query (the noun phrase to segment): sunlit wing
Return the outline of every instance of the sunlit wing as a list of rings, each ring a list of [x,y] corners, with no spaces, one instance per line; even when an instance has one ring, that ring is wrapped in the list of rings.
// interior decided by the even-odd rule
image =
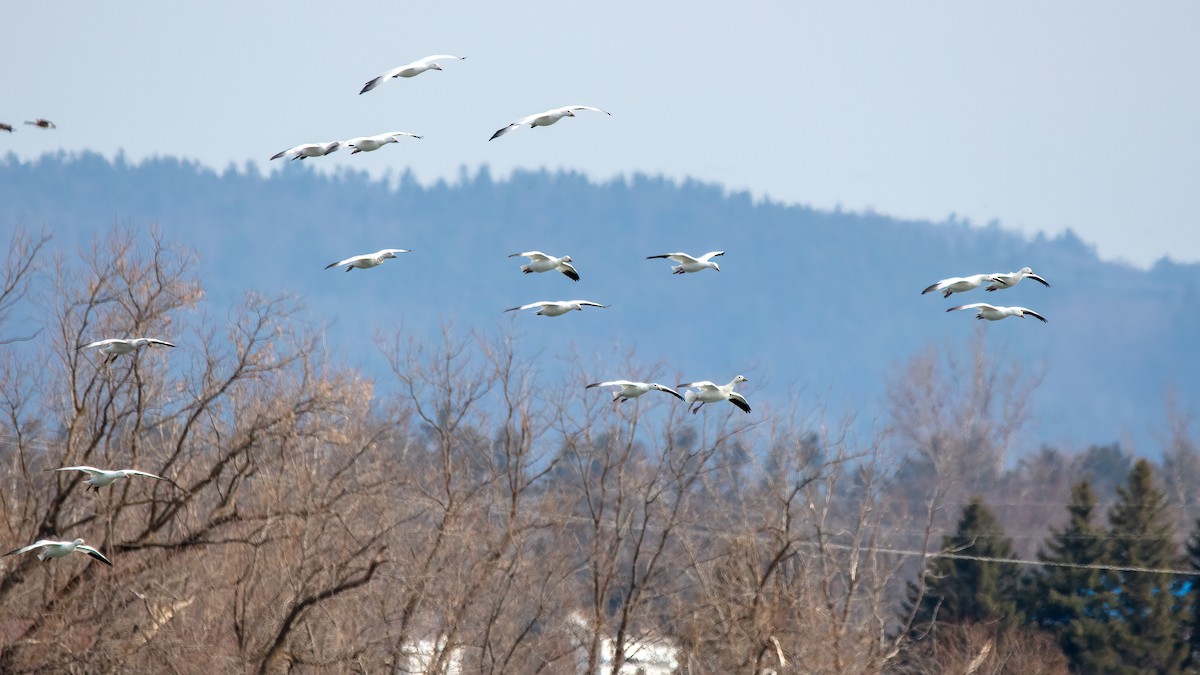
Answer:
[[[73,466],[71,467],[65,467],[53,469],[53,471],[79,471],[84,472],[90,475],[95,475],[103,473],[103,470],[88,466]]]
[[[41,547],[60,544],[61,542],[50,540],[39,540],[39,541],[24,547],[5,553],[4,556],[14,555],[24,553]]]

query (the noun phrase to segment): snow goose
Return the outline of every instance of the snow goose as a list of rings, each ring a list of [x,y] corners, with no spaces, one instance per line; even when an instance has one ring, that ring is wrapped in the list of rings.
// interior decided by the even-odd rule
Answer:
[[[738,375],[726,385],[717,385],[710,381],[702,381],[679,384],[676,388],[692,388],[696,391],[686,391],[684,397],[685,402],[691,407],[694,402],[699,404],[690,409],[693,414],[697,413],[704,404],[710,402],[728,401],[747,413],[751,411],[750,405],[745,397],[733,391],[734,387],[739,383],[748,381],[744,376]]]
[[[308,157],[315,157],[324,156],[336,151],[341,146],[341,142],[337,141],[332,142],[301,144],[277,153],[270,158],[271,161],[282,157],[286,157],[292,160],[302,160]]]
[[[73,466],[51,469],[56,472],[67,471],[78,471],[88,474],[89,478],[84,482],[90,486],[86,489],[98,491],[100,487],[108,486],[120,478],[134,475],[152,478],[174,484],[171,480],[152,474],[133,469],[105,470],[87,466]]]
[[[5,131],[11,133],[14,131],[13,125],[5,123],[0,123],[0,131]]]
[[[949,308],[947,312],[961,310],[978,309],[977,319],[985,319],[991,321],[995,321],[1014,316],[1024,318],[1027,314],[1045,323],[1047,319],[1032,310],[1022,307],[1002,307],[984,303],[975,303]]]
[[[523,117],[516,121],[498,130],[490,137],[489,141],[494,140],[512,131],[527,125],[531,128],[539,126],[548,126],[553,124],[564,117],[575,117],[575,111],[586,110],[596,111],[611,116],[608,112],[594,107],[578,105],[572,105],[553,109]]]
[[[663,391],[684,401],[684,397],[674,390],[657,383],[636,382],[625,380],[614,380],[589,384],[584,388],[606,387],[611,386],[619,388],[612,391],[613,401],[618,404],[623,401],[639,397],[653,390]]]
[[[933,292],[943,292],[945,297],[949,297],[952,293],[969,291],[976,288],[984,282],[999,282],[995,276],[986,274],[977,274],[965,277],[955,277],[944,279],[928,287],[922,291],[922,294]]]
[[[153,338],[140,337],[128,339],[113,338],[96,341],[79,347],[80,350],[90,348],[99,347],[99,352],[107,355],[104,363],[108,363],[120,355],[131,353],[147,345],[161,345],[174,348],[174,344],[161,340]]]
[[[389,79],[398,78],[410,78],[430,70],[444,71],[442,67],[435,61],[448,59],[457,60],[465,60],[465,57],[459,57],[451,55],[432,55],[392,69],[377,77],[365,83],[359,94],[371,91]]]
[[[540,308],[535,314],[552,317],[560,316],[574,310],[582,311],[583,306],[589,306],[601,308],[607,308],[608,306],[585,300],[573,300],[569,301],[541,301],[531,303],[517,307],[506,309],[505,312],[518,311],[534,308]]]
[[[71,541],[40,540],[30,545],[8,552],[5,556],[20,554],[39,548],[44,549],[38,553],[37,558],[43,561],[49,558],[63,557],[72,552],[81,552],[107,565],[112,566],[111,562],[95,548],[85,545],[82,537]]]
[[[55,129],[56,125],[51,121],[41,118],[36,119],[31,121],[26,119],[25,124],[35,126],[44,129]]]
[[[360,152],[368,152],[376,150],[390,143],[398,143],[401,137],[409,137],[417,139],[423,138],[422,136],[406,132],[387,132],[370,136],[356,137],[343,142],[344,145],[354,148],[350,154],[356,154]]]
[[[579,281],[580,277],[575,269],[571,264],[572,258],[568,255],[560,257],[556,257],[537,251],[510,254],[508,257],[527,257],[532,262],[521,266],[521,270],[524,274],[548,272],[554,270],[560,271],[566,276],[574,281]]]
[[[996,281],[984,289],[989,292],[1013,287],[1023,279],[1027,277],[1048,287],[1051,286],[1045,279],[1033,273],[1031,267],[1024,267],[1018,271],[1005,274],[997,274],[989,275]]]
[[[412,252],[409,250],[393,248],[391,249],[384,249],[373,253],[358,255],[327,265],[324,269],[328,269],[345,265],[347,273],[355,268],[366,269],[372,268],[381,264],[387,259],[396,258],[398,253],[403,253]]]
[[[694,257],[686,253],[679,252],[650,256],[646,259],[653,259],[666,258],[681,264],[671,267],[673,274],[693,273],[710,268],[720,272],[719,265],[710,259],[724,255],[724,251],[711,251],[699,257]]]

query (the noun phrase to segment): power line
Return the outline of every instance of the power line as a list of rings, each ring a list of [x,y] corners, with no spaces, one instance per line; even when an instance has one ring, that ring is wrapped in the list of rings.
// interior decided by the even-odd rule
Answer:
[[[981,562],[1014,564],[1124,572],[1165,574],[1180,576],[1200,576],[1200,570],[1185,570],[1170,568],[1154,568],[1097,564],[1089,564],[1021,559],[1017,558],[1009,559],[949,552],[923,552],[918,550],[896,549],[885,547],[859,547],[843,544],[827,543],[819,545],[814,542],[800,542],[801,545],[816,547],[820,546],[845,550],[856,550],[932,559],[941,558],[967,560]]]

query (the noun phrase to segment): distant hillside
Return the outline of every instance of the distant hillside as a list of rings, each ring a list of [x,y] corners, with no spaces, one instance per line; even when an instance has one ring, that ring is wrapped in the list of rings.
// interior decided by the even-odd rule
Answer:
[[[220,173],[170,157],[134,165],[89,155],[53,155],[25,164],[11,155],[0,163],[0,224],[47,227],[63,250],[116,222],[141,229],[155,223],[170,240],[186,242],[200,251],[208,297],[219,306],[249,289],[301,294],[313,320],[329,324],[329,342],[366,369],[378,367],[373,334],[401,325],[406,333],[433,336],[444,319],[463,329],[492,331],[511,322],[528,349],[545,355],[544,377],[559,377],[567,355],[580,352],[595,378],[622,377],[620,357],[635,346],[639,363],[663,362],[667,378],[728,380],[740,371],[753,381],[746,390],[756,405],[786,405],[789,391],[799,391],[802,404],[854,409],[863,420],[879,418],[886,381],[904,361],[932,345],[951,350],[985,338],[989,347],[1046,374],[1035,400],[1036,421],[1028,442],[1099,443],[1133,438],[1145,454],[1156,454],[1166,392],[1172,390],[1186,409],[1200,402],[1200,314],[1200,265],[1178,265],[1164,260],[1148,271],[1098,260],[1092,248],[1071,234],[1052,239],[1023,237],[998,226],[904,221],[876,214],[819,211],[799,206],[757,202],[713,185],[643,176],[599,183],[575,173],[523,172],[496,182],[485,168],[454,183],[422,187],[409,176],[374,182],[364,174],[321,175],[297,161],[270,175],[230,169]],[[1051,282],[1052,289],[1027,281],[1006,293],[957,295],[949,300],[919,292],[940,277],[1012,270],[1029,265]],[[583,280],[575,284],[559,274],[522,275],[507,254],[532,249],[573,256]],[[501,313],[503,309],[535,300],[577,298],[612,303],[613,307],[555,319]],[[1032,307],[1051,322],[1011,319],[981,327],[967,312],[945,314],[950,305],[983,301]],[[722,248],[721,271],[672,277],[668,262],[644,257],[677,250],[699,253]],[[342,257],[387,247],[412,248],[414,252],[375,270],[346,273],[321,268]]]

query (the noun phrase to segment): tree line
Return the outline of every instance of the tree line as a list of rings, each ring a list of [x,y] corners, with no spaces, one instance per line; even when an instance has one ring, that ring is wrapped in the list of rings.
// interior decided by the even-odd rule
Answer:
[[[1050,637],[1061,649],[1057,659],[1045,659],[1034,672],[1056,672],[1067,668],[1078,673],[1162,673],[1195,672],[1200,664],[1200,631],[1196,631],[1200,593],[1194,583],[1200,576],[1200,519],[1192,528],[1185,555],[1181,554],[1166,495],[1154,486],[1151,462],[1140,458],[1132,468],[1126,485],[1117,488],[1119,499],[1107,513],[1107,528],[1099,522],[1096,494],[1087,478],[1073,486],[1066,525],[1053,528],[1037,554],[1040,567],[1008,562],[1018,558],[998,519],[978,497],[964,509],[954,531],[943,536],[940,550],[947,553],[933,558],[920,579],[908,583],[905,610],[915,618],[907,630],[911,643],[898,663],[900,672],[929,672],[947,668],[946,654],[958,660],[951,669],[963,669],[976,662],[975,672],[1005,672],[995,667],[979,669],[992,649],[999,654]]]
[[[582,387],[597,374],[588,358],[573,361],[574,377],[547,377],[515,348],[515,337],[444,329],[440,341],[411,338],[397,330],[378,338],[387,373],[357,373],[301,314],[297,298],[249,294],[229,314],[213,315],[189,249],[115,228],[77,251],[56,250],[48,236],[17,229],[10,241],[0,289],[0,473],[0,537],[10,549],[44,538],[84,538],[114,562],[110,569],[78,555],[41,562],[31,555],[0,559],[0,671],[177,672],[316,670],[449,673],[626,672],[653,650],[669,650],[681,673],[955,672],[1061,671],[1164,672],[1192,667],[1193,592],[1185,576],[1129,570],[1185,567],[1178,545],[1179,523],[1189,517],[1198,453],[1184,418],[1169,433],[1158,484],[1151,466],[1110,445],[1073,453],[1046,448],[1012,464],[1038,377],[979,348],[950,356],[932,351],[917,355],[888,383],[890,417],[874,425],[827,417],[811,405],[763,400],[751,416],[719,409],[691,416],[666,396],[619,405]],[[178,348],[121,357],[109,364],[78,347],[102,336],[169,336]],[[82,465],[148,470],[174,482],[124,480],[89,494],[78,475],[48,469]],[[673,374],[630,353],[608,367],[649,379]],[[1032,540],[1043,561],[1076,565],[1035,567],[994,561],[1026,557]],[[1111,485],[1107,529],[1097,524]],[[1037,538],[1010,541],[1001,526]]]

